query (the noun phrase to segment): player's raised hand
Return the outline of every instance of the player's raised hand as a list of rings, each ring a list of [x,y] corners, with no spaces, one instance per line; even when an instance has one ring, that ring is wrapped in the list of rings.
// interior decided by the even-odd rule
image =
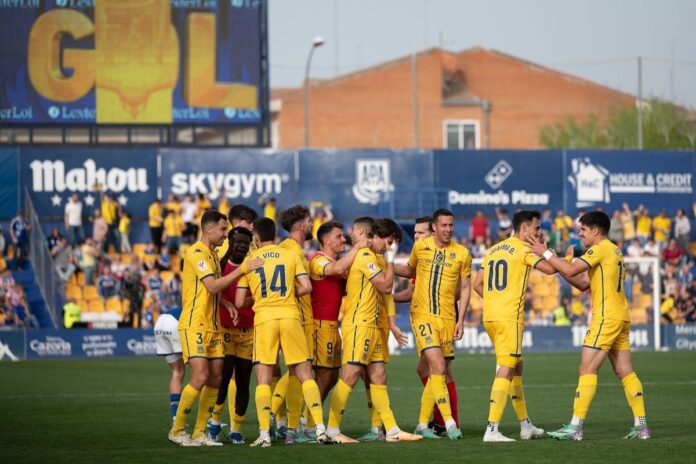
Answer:
[[[388,247],[385,253],[386,262],[389,263],[393,263],[395,259],[396,255],[398,251],[398,242],[394,241]]]
[[[533,252],[538,256],[543,256],[548,249],[547,245],[545,244],[543,240],[532,235],[531,235],[526,238],[527,243],[529,243]]]
[[[574,253],[575,245],[571,245],[567,247],[565,251],[565,255],[568,259],[568,257],[572,259],[574,257]]]

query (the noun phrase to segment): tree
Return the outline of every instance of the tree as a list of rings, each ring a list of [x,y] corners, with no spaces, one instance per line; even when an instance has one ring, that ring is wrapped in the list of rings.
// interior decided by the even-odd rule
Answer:
[[[638,138],[637,129],[638,113],[637,108],[632,106],[623,106],[612,109],[606,124],[601,125],[595,115],[591,115],[583,122],[578,122],[572,115],[564,121],[542,127],[540,134],[540,143],[547,148],[615,148],[622,149],[637,148]],[[647,149],[661,149],[696,148],[696,124],[688,119],[688,114],[684,109],[668,102],[655,99],[643,103],[643,146]]]

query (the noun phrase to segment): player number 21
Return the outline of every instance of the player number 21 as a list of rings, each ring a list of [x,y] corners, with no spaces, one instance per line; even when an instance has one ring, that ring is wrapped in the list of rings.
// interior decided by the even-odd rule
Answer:
[[[259,275],[260,281],[261,294],[262,298],[266,298],[268,295],[268,291],[279,293],[281,297],[286,296],[287,290],[285,271],[285,266],[281,264],[275,266],[270,282],[270,286],[267,286],[267,280],[264,268],[260,267],[254,271]]]

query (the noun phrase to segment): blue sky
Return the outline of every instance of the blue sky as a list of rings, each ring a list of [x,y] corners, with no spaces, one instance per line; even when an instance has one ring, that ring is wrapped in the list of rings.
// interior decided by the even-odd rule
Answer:
[[[696,1],[691,0],[418,0],[269,0],[269,43],[272,87],[301,86],[306,59],[314,36],[321,35],[327,41],[313,56],[311,77],[328,78],[370,66],[434,46],[456,51],[478,46],[494,49],[631,93],[637,93],[637,56],[643,56],[643,90],[646,97],[657,96],[696,110]]]

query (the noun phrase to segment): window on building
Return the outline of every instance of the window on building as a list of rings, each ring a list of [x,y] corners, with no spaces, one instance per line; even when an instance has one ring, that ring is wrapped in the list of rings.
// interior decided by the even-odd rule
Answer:
[[[444,122],[444,146],[448,149],[475,149],[479,148],[478,132],[479,126],[478,121],[466,120],[449,120]]]

